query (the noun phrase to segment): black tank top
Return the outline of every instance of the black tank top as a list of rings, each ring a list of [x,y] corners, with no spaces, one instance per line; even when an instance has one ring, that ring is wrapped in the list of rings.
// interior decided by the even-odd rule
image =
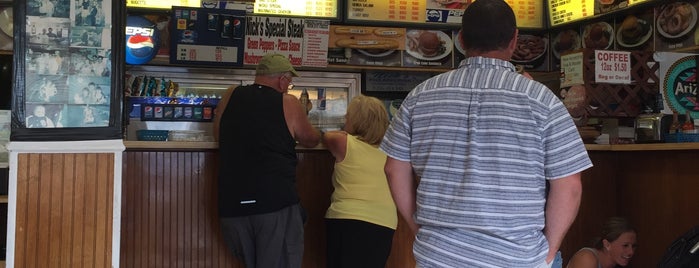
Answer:
[[[295,148],[296,143],[289,131],[284,116],[282,94],[269,87],[255,84],[235,88],[221,118],[219,132],[219,166],[218,187],[219,213],[220,217],[244,216],[272,212],[300,202],[295,187],[295,179],[297,159]]]

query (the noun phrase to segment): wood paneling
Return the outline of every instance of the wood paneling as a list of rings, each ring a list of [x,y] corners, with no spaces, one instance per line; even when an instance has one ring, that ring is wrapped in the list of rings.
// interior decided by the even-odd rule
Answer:
[[[244,267],[239,261],[232,257],[222,240],[216,204],[217,199],[215,186],[216,158],[214,152],[140,152],[126,151],[124,155],[124,168],[123,177],[121,253],[120,262],[123,267]]]
[[[618,176],[619,181],[617,191],[618,213],[628,218],[636,226],[638,233],[639,248],[632,262],[633,267],[655,267],[673,240],[689,230],[691,226],[699,225],[699,174],[697,170],[698,151],[688,151],[629,152],[620,154],[618,165],[620,169]]]
[[[583,198],[579,214],[567,236],[561,249],[566,263],[574,252],[582,247],[587,246],[592,239],[600,235],[601,226],[606,218],[616,215],[626,217],[636,228],[638,236],[638,248],[628,267],[656,267],[671,242],[692,227],[699,224],[699,194],[699,176],[695,169],[698,154],[696,150],[677,150],[675,151],[632,151],[628,152],[590,151],[590,156],[595,166],[591,169],[583,173]]]
[[[617,206],[616,191],[617,187],[616,174],[616,153],[601,151],[588,151],[593,163],[593,168],[586,170],[582,173],[583,192],[580,206],[578,214],[573,224],[570,228],[561,246],[561,252],[564,259],[565,264],[575,252],[584,246],[588,246],[595,236],[599,236],[602,224],[608,217],[615,216],[618,210]]]
[[[22,153],[18,155],[15,248],[15,267],[111,267],[112,220],[114,168],[114,155],[106,153],[66,154],[30,154]]]
[[[243,267],[242,263],[231,255],[222,240],[216,207],[216,153],[212,151],[204,152],[162,152],[126,151],[124,157],[122,212],[121,263],[122,267]],[[299,163],[297,167],[297,186],[301,199],[301,203],[307,213],[307,221],[305,225],[305,239],[303,268],[323,268],[326,261],[324,216],[329,204],[332,191],[331,177],[335,160],[327,150],[309,150],[298,153]],[[386,267],[414,267],[414,260],[412,256],[412,235],[399,224],[399,228],[395,233],[393,250]]]

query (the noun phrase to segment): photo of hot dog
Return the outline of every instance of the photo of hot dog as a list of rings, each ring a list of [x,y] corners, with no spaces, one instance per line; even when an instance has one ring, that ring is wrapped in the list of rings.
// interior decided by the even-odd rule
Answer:
[[[397,49],[399,46],[399,42],[395,40],[389,39],[364,40],[354,39],[350,38],[340,39],[335,42],[337,47],[341,47],[357,49],[383,49],[381,50]]]
[[[366,28],[348,27],[337,27],[334,29],[334,33],[338,34],[359,35],[365,35],[372,34],[371,30]]]

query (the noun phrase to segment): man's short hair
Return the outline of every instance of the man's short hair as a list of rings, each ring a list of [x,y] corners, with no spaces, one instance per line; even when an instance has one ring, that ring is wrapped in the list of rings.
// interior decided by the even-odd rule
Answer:
[[[471,49],[478,51],[492,51],[507,48],[516,30],[516,19],[512,8],[503,0],[478,0],[470,4],[465,10],[462,19],[462,31],[461,36],[464,47],[467,50]]]

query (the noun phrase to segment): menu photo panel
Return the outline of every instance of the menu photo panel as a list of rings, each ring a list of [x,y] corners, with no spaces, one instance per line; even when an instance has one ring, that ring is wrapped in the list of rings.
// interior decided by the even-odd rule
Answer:
[[[696,30],[699,6],[699,1],[693,0],[688,1],[668,2],[655,6],[655,22],[654,27],[656,36],[655,41],[655,49],[659,51],[669,51],[691,47],[699,45],[699,37]]]

